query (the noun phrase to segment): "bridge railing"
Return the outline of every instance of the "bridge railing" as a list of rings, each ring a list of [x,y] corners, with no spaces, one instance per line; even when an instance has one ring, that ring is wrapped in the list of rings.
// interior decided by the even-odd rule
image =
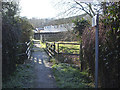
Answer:
[[[31,47],[32,41],[31,41],[27,43],[26,44],[26,48],[27,46],[26,52],[25,52],[29,60],[31,56]]]
[[[54,57],[56,54],[57,53],[55,49],[55,43],[47,42],[46,43],[46,50],[48,54],[50,57]]]
[[[32,42],[33,41],[28,41],[30,42],[23,43],[19,43],[18,42],[17,47],[20,46],[24,47],[25,48],[24,52],[17,54],[17,56],[22,56],[26,57],[26,55],[28,60],[31,56],[31,48],[32,44],[31,46]]]
[[[75,50],[78,51],[79,49],[79,53],[75,54],[76,53],[70,53],[60,52],[63,50],[60,51],[61,48],[60,47],[61,44],[66,45],[70,45],[74,46],[75,45],[79,45],[80,47],[80,44],[78,43],[65,43],[53,42],[54,43],[50,42],[46,42],[46,48],[47,54],[51,57],[53,57],[57,56],[59,60],[59,56],[62,55],[73,55],[80,56],[80,48]],[[73,50],[71,47],[69,50]]]

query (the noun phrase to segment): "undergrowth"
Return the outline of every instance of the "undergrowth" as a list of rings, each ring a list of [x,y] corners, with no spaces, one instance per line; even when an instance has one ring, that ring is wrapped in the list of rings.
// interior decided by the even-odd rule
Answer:
[[[33,68],[33,64],[29,64],[31,63],[28,64],[18,65],[16,70],[12,75],[7,78],[7,80],[3,80],[2,84],[2,88],[29,88],[27,87],[31,88],[32,86],[34,76],[33,73],[34,73]]]
[[[89,77],[87,72],[80,72],[80,70],[76,68],[74,68],[70,65],[65,63],[58,63],[60,64],[55,64],[52,66],[54,75],[58,86],[60,88],[92,88],[94,86],[90,78]]]

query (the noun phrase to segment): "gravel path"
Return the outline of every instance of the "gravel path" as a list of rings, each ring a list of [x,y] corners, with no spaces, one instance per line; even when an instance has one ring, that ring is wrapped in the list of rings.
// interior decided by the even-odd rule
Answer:
[[[33,51],[32,54],[31,59],[29,59],[33,61],[35,65],[34,66],[34,73],[35,77],[33,81],[33,88],[57,88],[56,83],[56,82],[52,73],[52,69],[50,65],[49,66],[49,62],[47,62],[49,58],[45,52],[42,48],[38,48],[41,46],[38,42],[37,44],[37,41],[34,41],[34,45],[32,51]]]

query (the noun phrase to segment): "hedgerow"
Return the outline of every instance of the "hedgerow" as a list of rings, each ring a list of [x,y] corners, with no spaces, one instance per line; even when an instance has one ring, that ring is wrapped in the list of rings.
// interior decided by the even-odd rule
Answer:
[[[112,88],[119,87],[120,83],[120,71],[119,73],[120,67],[120,47],[119,49],[120,43],[120,31],[119,22],[120,20],[118,16],[120,15],[119,10],[120,9],[119,2],[118,3],[112,2],[114,3],[109,3],[106,7],[106,13],[104,17],[104,18],[100,19],[103,20],[99,22],[99,71],[98,75],[99,79],[99,86],[107,88]],[[93,77],[94,80],[95,70],[95,27],[90,27],[85,29],[82,36],[83,46],[82,45],[83,51],[83,59],[85,63],[85,65],[87,65],[89,69],[89,72]]]
[[[19,12],[18,4],[17,4],[13,2],[2,2],[2,74],[3,78],[8,76],[16,70],[17,64],[20,64],[20,62],[24,63],[24,59],[26,58],[18,57],[17,55],[21,53],[24,53],[25,49],[25,47],[23,46],[17,46],[18,43],[24,43],[30,40],[30,35],[32,34],[32,30],[33,28],[31,24],[24,18],[19,17],[18,11]]]

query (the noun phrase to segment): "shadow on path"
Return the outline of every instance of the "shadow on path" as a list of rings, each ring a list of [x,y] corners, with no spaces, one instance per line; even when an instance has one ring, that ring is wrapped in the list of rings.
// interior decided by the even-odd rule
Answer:
[[[52,73],[52,69],[49,64],[48,59],[49,57],[48,56],[42,48],[40,48],[41,46],[38,42],[37,44],[34,40],[34,45],[32,49],[33,52],[32,53],[30,60],[33,62],[34,66],[34,73],[35,77],[33,81],[33,88],[56,88],[57,86],[56,87],[56,82]]]

